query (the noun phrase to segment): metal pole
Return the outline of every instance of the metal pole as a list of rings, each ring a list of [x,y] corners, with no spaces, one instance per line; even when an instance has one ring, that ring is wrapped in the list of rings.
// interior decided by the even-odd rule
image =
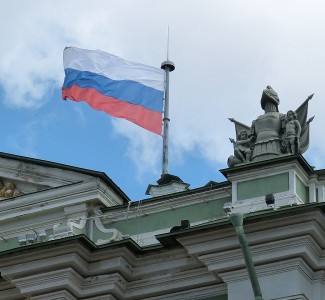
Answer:
[[[250,251],[246,236],[244,230],[243,225],[243,221],[244,215],[241,213],[235,213],[230,216],[230,220],[232,224],[235,228],[238,239],[241,247],[247,268],[251,283],[253,291],[255,298],[255,300],[263,300],[262,294],[259,283],[255,268]]]
[[[169,124],[169,120],[170,122],[169,115],[169,73],[173,71],[175,67],[174,63],[168,60],[164,61],[161,65],[161,69],[165,69],[165,91],[164,108],[163,129],[163,147],[162,168],[162,175],[167,174],[168,174],[168,144]]]

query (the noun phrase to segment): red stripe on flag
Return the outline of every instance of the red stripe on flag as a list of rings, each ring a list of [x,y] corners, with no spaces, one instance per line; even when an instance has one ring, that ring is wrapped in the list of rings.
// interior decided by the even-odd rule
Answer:
[[[138,105],[131,104],[127,102],[103,95],[94,89],[90,88],[81,88],[75,85],[74,85],[69,88],[62,88],[62,97],[64,100],[68,98],[77,102],[84,101],[88,103],[93,109],[105,112],[112,116],[125,119],[130,121],[150,131],[159,135],[162,135],[162,114],[158,112],[150,110]]]

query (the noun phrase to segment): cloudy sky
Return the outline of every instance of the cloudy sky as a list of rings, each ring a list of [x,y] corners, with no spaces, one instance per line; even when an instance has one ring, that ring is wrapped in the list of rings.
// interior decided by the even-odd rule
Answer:
[[[155,184],[161,175],[162,138],[126,121],[111,117],[102,112],[92,110],[87,104],[61,100],[61,88],[64,76],[62,61],[62,53],[65,46],[74,46],[87,49],[99,49],[132,61],[158,67],[166,58],[168,25],[170,29],[169,58],[177,67],[170,77],[170,153],[169,172],[180,177],[194,188],[205,185],[210,180],[225,181],[219,170],[227,167],[227,158],[234,151],[228,137],[235,137],[234,125],[227,118],[232,117],[248,125],[263,112],[260,106],[261,92],[267,85],[271,85],[279,94],[281,112],[297,108],[310,94],[316,93],[309,106],[309,117],[316,115],[311,127],[310,148],[303,154],[309,163],[319,169],[325,168],[325,140],[322,135],[325,124],[325,2],[321,0],[275,0],[271,1],[257,0],[234,1],[230,0],[125,0],[121,1],[105,0],[47,0],[2,0],[0,14],[1,45],[0,50],[0,96],[2,137],[0,145],[0,151],[25,156],[51,161],[104,172],[134,200],[143,199],[148,184]]]

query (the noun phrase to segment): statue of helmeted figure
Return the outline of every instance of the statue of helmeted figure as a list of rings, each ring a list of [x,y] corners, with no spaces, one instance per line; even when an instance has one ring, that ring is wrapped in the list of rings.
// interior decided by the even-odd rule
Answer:
[[[237,141],[230,140],[234,145],[234,154],[228,158],[228,166],[232,167],[239,164],[260,161],[275,158],[282,155],[295,154],[300,154],[307,150],[309,143],[309,123],[313,120],[314,116],[307,121],[308,102],[313,95],[309,96],[296,111],[289,110],[287,114],[280,113],[278,109],[280,102],[278,95],[271,86],[267,86],[263,91],[261,99],[261,106],[265,113],[256,118],[252,123],[251,127],[241,123],[230,117],[229,120],[235,123]],[[246,131],[246,136],[243,138],[239,133]]]
[[[255,140],[253,155],[254,160],[261,160],[268,159],[276,157],[281,154],[281,146],[282,142],[280,138],[282,121],[286,116],[278,112],[278,105],[280,104],[280,100],[277,93],[273,90],[271,86],[267,86],[267,88],[263,91],[261,99],[261,106],[265,113],[252,122],[251,130],[251,134]]]

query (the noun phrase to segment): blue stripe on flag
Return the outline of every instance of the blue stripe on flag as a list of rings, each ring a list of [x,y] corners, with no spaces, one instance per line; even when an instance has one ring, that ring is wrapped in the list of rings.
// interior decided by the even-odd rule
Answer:
[[[108,96],[134,104],[139,105],[148,109],[162,113],[163,109],[163,92],[131,80],[113,80],[101,75],[86,71],[80,71],[68,68],[65,71],[66,76],[64,81],[63,88],[69,88],[74,84],[82,88],[93,88],[102,94]]]

